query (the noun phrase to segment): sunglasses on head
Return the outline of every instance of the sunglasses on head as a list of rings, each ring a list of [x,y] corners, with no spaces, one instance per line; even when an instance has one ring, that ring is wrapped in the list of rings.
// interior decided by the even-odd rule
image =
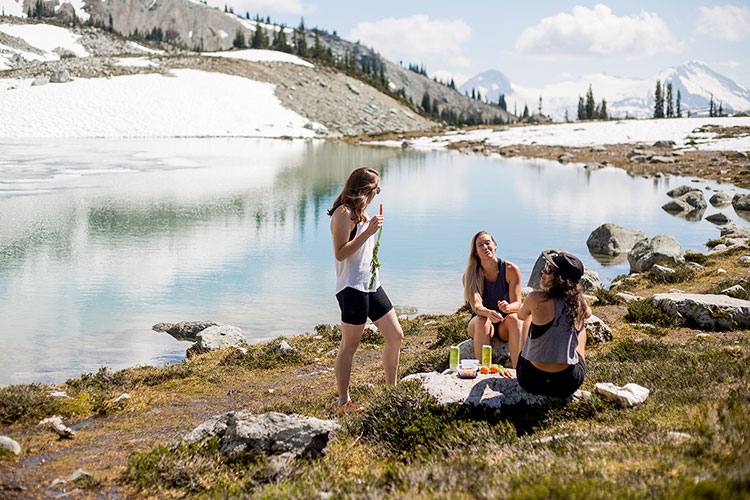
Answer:
[[[548,263],[546,263],[542,270],[542,273],[545,274],[550,274],[554,272],[555,268],[554,268]]]
[[[380,194],[381,190],[381,188],[379,185],[376,189],[376,194]]]

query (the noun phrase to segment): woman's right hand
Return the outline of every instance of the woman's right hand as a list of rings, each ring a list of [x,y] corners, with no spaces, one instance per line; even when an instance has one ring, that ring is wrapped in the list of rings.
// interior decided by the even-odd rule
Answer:
[[[503,320],[503,316],[499,313],[498,312],[493,310],[489,310],[489,313],[488,317],[492,323],[496,323],[504,321]]]
[[[374,235],[383,224],[383,215],[375,215],[370,219],[367,227],[365,231],[369,236]]]

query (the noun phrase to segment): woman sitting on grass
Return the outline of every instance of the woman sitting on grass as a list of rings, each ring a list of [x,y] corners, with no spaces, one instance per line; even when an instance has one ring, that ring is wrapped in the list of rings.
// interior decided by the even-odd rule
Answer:
[[[542,271],[541,286],[547,290],[531,292],[526,298],[518,314],[520,320],[531,318],[530,327],[524,329],[517,342],[509,342],[511,359],[516,368],[519,385],[529,393],[564,398],[573,394],[583,382],[585,374],[585,352],[586,338],[585,319],[591,316],[591,310],[583,296],[579,281],[584,271],[583,265],[579,259],[565,251],[552,255],[542,254],[547,261]]]
[[[521,305],[522,291],[520,269],[514,264],[496,257],[497,244],[491,234],[481,231],[472,238],[470,253],[463,279],[465,301],[472,307],[473,315],[468,326],[468,335],[473,338],[475,358],[481,360],[482,346],[489,345],[492,337],[496,335],[501,339],[509,342],[509,349],[520,338],[523,325],[516,315]]]

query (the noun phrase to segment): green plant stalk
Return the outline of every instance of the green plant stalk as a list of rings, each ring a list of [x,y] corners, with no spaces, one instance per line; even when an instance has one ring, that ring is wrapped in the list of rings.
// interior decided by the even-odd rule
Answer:
[[[376,271],[381,267],[378,258],[378,254],[379,246],[383,228],[382,229],[382,225],[378,233],[378,237],[374,246],[372,259],[371,266],[371,274],[372,274],[368,289],[368,290],[372,290],[375,282],[376,276]]]

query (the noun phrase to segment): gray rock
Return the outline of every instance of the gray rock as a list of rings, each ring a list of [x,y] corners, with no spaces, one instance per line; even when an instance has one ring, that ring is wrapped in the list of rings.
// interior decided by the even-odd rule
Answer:
[[[57,11],[57,15],[64,20],[70,22],[74,20],[75,14],[75,10],[71,3],[67,2],[63,2]]]
[[[723,225],[729,223],[730,219],[726,215],[722,213],[716,213],[705,217],[705,220],[717,225]]]
[[[628,255],[631,272],[643,272],[648,271],[656,264],[662,262],[677,264],[682,264],[684,260],[679,242],[674,237],[667,235],[657,235],[657,236],[640,240],[636,244]]]
[[[499,377],[495,374],[480,374],[474,379],[462,379],[453,373],[442,374],[435,372],[413,374],[403,378],[401,382],[416,381],[432,396],[436,399],[441,406],[446,406],[458,404],[471,407],[499,410],[505,407],[524,403],[534,406],[559,402],[559,399],[529,394],[520,387],[515,376],[515,370],[509,370],[513,378]]]
[[[594,146],[590,148],[590,152],[605,152],[607,151],[606,147],[602,146]]]
[[[631,164],[636,164],[645,163],[648,161],[648,157],[643,155],[634,155],[636,156],[631,156],[629,159]]]
[[[645,238],[645,234],[641,231],[626,229],[611,223],[605,223],[595,229],[589,236],[586,242],[590,252],[593,254],[600,254],[613,256],[630,251],[638,240]]]
[[[727,206],[731,203],[732,199],[730,195],[723,191],[718,191],[713,194],[709,200],[712,206],[720,208]]]
[[[598,273],[585,267],[584,273],[579,282],[584,292],[593,292],[598,289],[603,287],[599,277]]]
[[[623,292],[619,292],[615,294],[615,295],[624,301],[629,304],[631,302],[635,300],[640,300],[643,298],[638,296]]]
[[[602,168],[604,168],[604,165],[600,163],[596,162],[587,162],[584,166],[585,169],[594,170]]]
[[[584,321],[587,333],[587,344],[596,344],[610,342],[613,340],[612,331],[601,319],[594,315],[592,315]]]
[[[704,271],[704,267],[696,262],[688,261],[685,263],[685,267],[690,269],[696,272],[702,272]]]
[[[750,194],[744,194],[736,193],[732,199],[732,205],[735,210],[741,210],[746,211],[750,210]]]
[[[676,162],[676,159],[672,157],[660,156],[654,156],[650,158],[650,162],[652,163],[661,164],[671,164]]]
[[[654,151],[637,148],[636,148],[632,150],[627,154],[627,157],[632,159],[634,157],[642,156],[648,159],[654,156],[655,152]]]
[[[240,347],[246,345],[247,341],[245,335],[242,330],[236,327],[228,325],[220,325],[216,326],[210,326],[196,335],[196,343],[186,350],[187,358],[210,351],[232,347]]]
[[[191,322],[167,323],[161,323],[155,324],[151,329],[158,332],[165,332],[178,340],[195,342],[197,339],[197,334],[202,331],[211,326],[216,326],[220,323],[209,321],[195,321]]]
[[[492,348],[492,364],[501,364],[508,358],[509,354],[508,343],[500,339],[496,336],[493,336],[490,341],[490,344]],[[473,339],[469,338],[458,345],[460,350],[459,355],[461,360],[466,359],[481,359],[481,357],[476,357],[474,352]],[[446,352],[446,358],[449,356],[448,352]]]
[[[397,316],[408,315],[406,316],[416,315],[418,312],[418,308],[414,306],[402,305],[394,305],[394,310]]]
[[[746,295],[746,291],[741,285],[737,284],[737,285],[732,286],[722,290],[720,293],[731,297],[738,297]]]
[[[750,301],[720,295],[684,294],[665,293],[654,295],[651,300],[665,312],[676,317],[685,318],[691,324],[703,330],[727,330],[737,328],[744,329],[750,327]]]
[[[685,201],[678,199],[673,199],[668,202],[661,207],[663,210],[671,214],[678,214],[688,212],[693,209]]]
[[[68,482],[75,482],[79,481],[93,478],[93,476],[89,473],[80,468],[72,473],[67,479]]]
[[[286,341],[282,340],[276,349],[276,353],[285,355],[288,354],[292,354],[298,352],[298,350],[292,346]]]
[[[182,442],[189,443],[204,440],[215,436],[221,438],[221,452],[233,459],[247,453],[270,455],[286,454],[293,458],[307,457],[314,458],[325,453],[330,433],[341,427],[334,421],[299,415],[287,415],[273,412],[257,415],[247,411],[237,411],[214,416],[183,437]]]
[[[599,394],[617,401],[624,406],[631,407],[644,402],[647,398],[650,391],[646,388],[634,383],[628,383],[621,387],[610,383],[595,383],[595,391]]]
[[[75,437],[75,432],[71,428],[66,426],[63,422],[61,416],[56,415],[51,417],[48,417],[39,422],[38,426],[46,426],[56,433],[62,438],[66,438],[69,439]]]
[[[573,158],[571,154],[567,153],[562,153],[557,157],[558,162],[563,163],[569,163],[572,159]]]
[[[692,191],[699,191],[699,189],[693,186],[686,185],[682,185],[667,192],[667,195],[673,198],[679,197]]]
[[[670,140],[658,140],[660,141],[656,141],[653,145],[653,147],[666,148],[670,148],[674,147],[675,143],[674,141]]]
[[[50,83],[64,83],[70,81],[70,77],[67,71],[63,69],[63,70],[52,72],[49,79]]]
[[[744,265],[750,265],[750,256],[746,255],[740,257],[738,261],[739,264]]]
[[[657,264],[652,267],[651,270],[652,273],[657,276],[663,276],[669,274],[674,274],[675,270],[671,268],[663,266]]]
[[[591,305],[595,304],[599,301],[597,297],[593,295],[585,294],[586,293],[582,294],[583,297],[589,305]]]
[[[701,210],[707,208],[707,204],[703,195],[702,191],[691,191],[677,198],[677,199],[685,202],[692,207],[696,209]]]
[[[0,450],[6,450],[18,456],[21,452],[21,448],[18,442],[6,436],[0,436]]]
[[[31,86],[42,86],[47,84],[50,83],[49,78],[47,77],[36,77],[38,78],[34,78],[31,84]]]
[[[720,230],[721,237],[732,238],[750,238],[750,227],[739,226],[735,224],[728,224],[728,225],[721,227]]]
[[[522,287],[522,294],[524,297],[529,295],[530,293],[534,291],[535,290],[531,287],[527,286],[526,287]]]
[[[666,433],[666,438],[667,440],[680,442],[681,441],[692,439],[691,435],[686,433],[673,431],[670,431]]]

